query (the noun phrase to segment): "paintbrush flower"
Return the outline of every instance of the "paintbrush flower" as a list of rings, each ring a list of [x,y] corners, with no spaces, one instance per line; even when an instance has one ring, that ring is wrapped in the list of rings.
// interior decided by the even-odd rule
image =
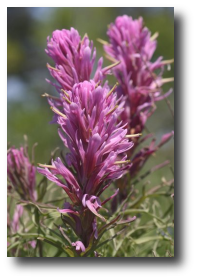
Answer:
[[[172,63],[174,60],[163,61],[162,57],[158,57],[153,63],[151,60],[156,49],[157,43],[156,39],[158,35],[157,33],[152,36],[147,27],[144,27],[142,18],[135,20],[125,14],[116,18],[115,23],[110,24],[107,34],[109,37],[109,43],[105,42],[104,45],[104,49],[107,54],[107,57],[113,61],[120,61],[120,64],[113,68],[113,72],[119,82],[118,91],[119,95],[123,95],[126,96],[126,100],[125,109],[122,115],[123,120],[128,123],[128,128],[131,129],[131,133],[138,133],[142,131],[147,120],[155,110],[155,102],[167,97],[173,90],[169,90],[166,94],[162,94],[162,85],[173,80],[172,78],[167,79],[163,79],[162,76],[164,69],[164,65]]]
[[[68,204],[62,209],[58,211],[63,214],[68,214],[66,218],[68,223],[74,230],[82,240],[85,247],[88,245],[89,240],[92,235],[97,236],[97,228],[95,216],[99,217],[101,220],[105,221],[104,217],[98,213],[104,204],[116,195],[118,191],[102,203],[99,197],[112,181],[122,177],[126,170],[131,166],[130,161],[126,160],[127,157],[125,152],[132,148],[133,144],[126,136],[127,130],[124,125],[118,122],[118,118],[122,111],[124,103],[113,92],[115,88],[110,90],[106,83],[103,87],[97,85],[93,82],[85,81],[74,85],[72,91],[62,92],[60,95],[63,105],[63,109],[61,113],[55,105],[51,108],[57,114],[57,123],[60,125],[59,134],[64,144],[70,151],[64,158],[64,162],[59,158],[53,161],[51,165],[39,165],[45,168],[38,168],[38,171],[64,189],[70,198],[72,205]],[[68,221],[68,215],[75,219],[75,223]]]

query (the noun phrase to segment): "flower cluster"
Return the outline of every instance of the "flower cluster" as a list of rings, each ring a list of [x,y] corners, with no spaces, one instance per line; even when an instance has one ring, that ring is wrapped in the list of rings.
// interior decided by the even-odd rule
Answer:
[[[93,42],[90,43],[86,34],[81,41],[79,33],[74,29],[69,30],[55,31],[51,40],[48,40],[46,53],[56,62],[56,68],[48,67],[51,74],[59,83],[55,86],[59,94],[58,98],[47,95],[49,103],[55,115],[55,122],[60,125],[59,134],[64,144],[69,150],[62,162],[60,158],[52,161],[52,165],[39,165],[44,168],[38,168],[38,171],[64,189],[71,200],[72,204],[66,202],[63,209],[59,209],[59,212],[63,214],[63,221],[70,226],[81,240],[73,243],[77,251],[83,251],[88,247],[91,237],[98,238],[98,231],[97,227],[96,216],[105,222],[105,218],[99,213],[99,209],[108,201],[118,193],[118,189],[112,196],[101,202],[100,197],[104,190],[110,185],[111,181],[121,177],[130,166],[130,161],[126,160],[127,156],[125,152],[129,150],[134,144],[126,138],[127,130],[118,119],[123,110],[124,102],[114,94],[115,87],[110,89],[106,81],[103,86],[99,85],[101,81],[104,77],[114,65],[102,69],[102,58],[99,59],[98,66],[92,80],[91,76],[97,50],[93,49]]]
[[[110,24],[107,34],[109,37],[109,43],[104,42],[104,49],[107,54],[107,57],[114,62],[119,61],[120,63],[112,70],[119,83],[117,90],[118,94],[125,97],[125,109],[121,115],[122,123],[127,123],[127,127],[130,134],[140,134],[144,129],[146,121],[154,112],[156,108],[155,102],[166,98],[172,91],[171,89],[166,93],[162,95],[162,85],[173,80],[172,78],[165,79],[161,78],[164,70],[164,65],[172,63],[173,60],[162,61],[162,57],[160,57],[154,62],[150,62],[155,51],[157,44],[156,40],[157,34],[152,36],[148,28],[143,26],[143,19],[133,20],[132,17],[125,15],[116,18],[115,23]],[[134,156],[134,152],[138,145],[152,136],[153,135],[147,135],[143,138],[133,138],[134,148],[127,154],[132,160],[132,165],[130,169],[130,175],[132,179],[143,166],[149,157],[153,153],[173,136],[173,132],[163,135],[161,142],[158,146],[155,146],[155,140],[153,139],[148,147],[143,148]]]
[[[47,79],[48,82],[54,86],[59,93],[63,91],[71,90],[75,83],[79,83],[85,81],[90,81],[91,79],[96,83],[101,82],[104,78],[116,64],[110,65],[102,69],[103,57],[99,58],[95,73],[93,75],[93,70],[95,62],[96,56],[96,48],[93,47],[93,42],[89,40],[89,39],[86,33],[82,39],[81,38],[78,31],[73,28],[69,30],[58,30],[54,31],[51,38],[47,37],[47,49],[45,50],[48,56],[52,58],[55,63],[55,67],[51,67],[48,63],[47,66],[51,75],[57,81],[57,85]],[[56,97],[50,97],[56,101],[56,105],[61,109],[62,105],[62,100]],[[56,122],[56,113],[53,121]],[[46,93],[44,96],[49,97]]]
[[[138,202],[133,204],[129,202],[133,188],[128,194],[128,187],[131,183],[135,184],[144,178],[144,174],[133,180],[150,156],[155,152],[174,135],[173,131],[162,136],[161,141],[156,145],[152,134],[141,136],[147,120],[156,109],[155,103],[167,97],[172,91],[163,94],[162,85],[173,80],[172,78],[163,79],[164,66],[170,64],[173,60],[163,61],[161,56],[155,62],[151,61],[157,45],[156,38],[158,34],[151,36],[150,32],[143,24],[143,19],[134,20],[128,16],[124,15],[116,18],[115,23],[110,24],[108,29],[109,43],[102,40],[106,54],[113,64],[103,68],[103,57],[99,58],[96,66],[96,49],[85,33],[83,39],[74,28],[53,31],[51,38],[47,38],[46,54],[54,61],[54,66],[47,64],[48,69],[55,82],[47,79],[47,82],[54,86],[57,92],[57,96],[52,96],[47,93],[43,94],[47,99],[51,109],[54,113],[52,123],[58,124],[58,133],[68,153],[61,152],[61,157],[54,158],[55,152],[51,154],[51,158],[48,164],[41,164],[36,168],[29,158],[26,145],[16,150],[13,146],[8,150],[7,157],[8,191],[10,198],[8,202],[8,231],[9,238],[8,251],[18,256],[19,248],[23,244],[22,252],[28,250],[28,245],[35,249],[35,256],[44,256],[41,241],[54,245],[57,249],[54,256],[60,256],[62,252],[72,257],[77,256],[85,257],[94,254],[95,258],[101,256],[96,249],[121,234],[126,226],[103,242],[98,243],[104,233],[118,225],[124,225],[134,221],[136,217],[128,218],[129,213],[132,213],[137,204],[148,196],[143,195]],[[42,200],[46,193],[48,179],[64,190],[68,199],[60,208],[55,204],[63,199],[50,200],[48,195]],[[64,226],[54,224],[60,231],[61,235],[45,224],[49,218],[61,216]],[[112,72],[118,81],[114,87],[110,87],[105,79]],[[25,218],[26,210],[30,213],[36,232],[33,233],[29,220]],[[170,161],[165,161],[145,173],[150,173],[166,165]],[[36,188],[36,170],[44,176]],[[20,237],[34,238],[25,244],[20,242]],[[116,180],[116,189],[110,193],[109,187]],[[103,207],[111,200],[111,212]],[[111,255],[116,255],[122,243],[120,242]],[[150,143],[145,147],[138,147],[148,139]],[[16,192],[18,196],[13,195],[12,190]],[[17,202],[16,206],[13,202],[13,197]],[[50,231],[57,236],[50,236]],[[126,215],[126,220],[120,220]],[[129,204],[130,209],[125,210]],[[48,229],[46,233],[42,228]],[[45,216],[41,220],[40,215]]]
[[[13,147],[8,150],[7,157],[7,172],[9,185],[8,183],[8,189],[14,188],[13,189],[19,194],[22,199],[27,200],[35,201],[36,199],[36,193],[35,189],[36,183],[36,167],[30,162],[26,148],[22,147],[20,149],[16,149]]]
[[[115,23],[110,25],[107,34],[109,37],[109,43],[104,44],[104,50],[106,51],[108,58],[114,61],[120,61],[120,64],[113,68],[113,72],[119,82],[118,91],[120,95],[125,95],[127,100],[122,117],[123,120],[128,123],[128,127],[131,133],[140,133],[143,129],[146,121],[154,111],[155,107],[155,102],[167,97],[172,91],[171,90],[161,96],[162,91],[161,86],[167,82],[172,81],[172,79],[163,79],[162,76],[165,64],[173,63],[173,60],[163,61],[161,56],[155,62],[151,62],[151,60],[157,45],[155,38],[158,34],[151,36],[150,31],[145,27],[143,25],[143,19],[134,20],[130,17],[125,15],[116,18]],[[157,69],[158,74],[155,73]]]

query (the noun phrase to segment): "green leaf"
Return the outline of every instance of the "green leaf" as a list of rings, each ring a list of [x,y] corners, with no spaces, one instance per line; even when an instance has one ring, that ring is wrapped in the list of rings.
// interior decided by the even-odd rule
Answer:
[[[159,240],[165,240],[167,239],[161,236],[150,236],[148,237],[144,237],[137,239],[132,239],[132,240],[134,243],[139,245],[140,244],[152,241]]]

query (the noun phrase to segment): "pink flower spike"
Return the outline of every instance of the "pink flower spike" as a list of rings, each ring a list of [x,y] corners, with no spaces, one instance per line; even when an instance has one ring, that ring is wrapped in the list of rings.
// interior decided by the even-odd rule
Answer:
[[[8,180],[11,184],[14,189],[18,192],[22,199],[34,201],[36,200],[36,189],[35,191],[36,183],[36,167],[31,163],[27,154],[25,150],[25,148],[21,147],[20,149],[16,149],[13,147],[8,150],[7,157],[7,170]]]
[[[63,209],[57,209],[61,213],[64,224],[69,226],[82,241],[82,242],[87,249],[91,238],[99,239],[96,217],[106,222],[105,218],[98,213],[102,205],[99,197],[111,182],[123,176],[126,171],[131,167],[131,163],[127,159],[126,152],[133,147],[133,143],[130,138],[126,137],[127,133],[126,127],[117,121],[123,110],[124,101],[116,97],[115,89],[110,89],[106,83],[103,87],[94,82],[84,81],[73,86],[72,91],[61,92],[60,96],[62,103],[62,114],[56,114],[56,120],[59,125],[59,135],[64,144],[69,150],[64,159],[57,158],[56,160],[52,161],[52,165],[39,165],[43,168],[37,168],[38,172],[42,174],[65,190],[73,204],[64,205]],[[118,190],[109,198],[103,202],[105,203],[117,194]]]
[[[150,115],[150,110],[154,103],[167,97],[172,92],[171,88],[166,94],[161,95],[162,91],[161,88],[164,82],[172,82],[173,78],[162,79],[162,75],[164,70],[164,66],[167,62],[172,64],[173,60],[169,60],[168,62],[162,61],[162,57],[157,58],[155,62],[150,61],[152,58],[157,46],[156,36],[152,36],[148,28],[144,26],[142,17],[135,20],[125,14],[116,18],[115,22],[109,25],[107,34],[109,38],[109,43],[103,45],[108,57],[120,62],[120,64],[113,68],[112,71],[116,77],[119,83],[118,92],[119,95],[123,94],[126,98],[125,110],[121,116],[123,121],[128,124],[128,128],[135,129],[138,125],[139,129],[132,133],[141,132],[144,127],[146,121]],[[143,107],[143,120],[140,116],[140,112]],[[136,114],[135,118],[132,117]]]
[[[37,170],[50,180],[63,188],[66,192],[71,200],[71,204],[64,205],[63,209],[57,209],[61,214],[64,224],[69,226],[82,241],[82,243],[73,243],[77,251],[84,250],[88,247],[91,238],[99,239],[97,225],[97,217],[106,222],[105,218],[99,214],[99,210],[102,204],[99,198],[100,195],[112,181],[121,177],[130,168],[131,164],[127,159],[126,152],[133,147],[133,143],[130,139],[126,137],[127,131],[124,124],[119,121],[119,117],[124,110],[124,105],[125,101],[121,96],[117,97],[116,90],[116,86],[111,89],[106,82],[102,87],[101,84],[104,76],[117,67],[119,62],[102,69],[103,58],[99,59],[97,68],[92,80],[90,80],[95,60],[96,51],[86,35],[81,39],[78,33],[75,29],[71,28],[71,30],[54,31],[51,39],[48,38],[47,53],[55,62],[55,67],[48,66],[50,73],[56,80],[58,84],[55,86],[59,94],[58,98],[47,96],[50,105],[55,115],[52,122],[59,124],[58,133],[63,143],[69,151],[61,161],[60,157],[53,161],[51,166],[42,165]],[[108,199],[114,198],[117,192]]]

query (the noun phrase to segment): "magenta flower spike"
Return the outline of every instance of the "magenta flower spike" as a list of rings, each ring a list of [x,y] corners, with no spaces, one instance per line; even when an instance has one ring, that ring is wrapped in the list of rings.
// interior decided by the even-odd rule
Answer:
[[[93,47],[93,42],[89,40],[89,39],[86,33],[82,39],[81,38],[78,31],[73,28],[69,30],[57,30],[53,32],[51,40],[48,36],[47,41],[47,49],[45,50],[48,56],[52,58],[55,63],[55,67],[51,67],[48,63],[47,66],[51,75],[57,82],[56,84],[48,80],[47,81],[55,87],[60,95],[63,91],[66,95],[66,91],[71,90],[75,83],[79,83],[85,81],[89,81],[92,79],[94,82],[99,84],[104,78],[106,75],[111,73],[111,68],[118,64],[113,64],[106,67],[102,69],[103,60],[102,56],[98,61],[98,63],[94,75],[93,72],[96,56],[96,48]],[[45,93],[43,96],[47,97],[50,105],[54,102],[61,112],[62,110],[62,99],[58,97],[51,96]],[[57,115],[55,112],[54,117],[52,122],[57,122]]]
[[[126,170],[131,166],[130,161],[126,160],[127,157],[125,152],[132,148],[133,142],[126,138],[127,129],[118,122],[118,118],[122,111],[124,103],[116,97],[106,84],[102,87],[96,85],[94,81],[85,81],[74,85],[72,91],[68,90],[66,94],[62,93],[59,95],[63,105],[62,113],[55,106],[51,109],[57,114],[57,123],[60,125],[59,134],[64,144],[70,151],[65,157],[64,162],[59,158],[53,161],[51,166],[45,165],[39,165],[44,168],[38,168],[38,171],[54,182],[65,190],[71,200],[72,204],[65,203],[64,209],[59,209],[59,212],[63,214],[63,220],[72,227],[75,232],[81,239],[83,245],[87,248],[91,236],[97,237],[98,233],[96,221],[96,216],[105,222],[105,218],[99,213],[98,213],[103,204],[115,196],[113,195],[102,203],[99,197],[104,190],[109,186],[112,181],[122,177]],[[83,252],[83,246],[77,243],[76,247]]]
[[[116,18],[115,23],[110,25],[107,33],[109,37],[109,43],[104,44],[104,49],[111,60],[116,61],[120,61],[120,64],[113,68],[113,72],[119,83],[118,91],[120,95],[126,96],[126,108],[122,115],[123,121],[128,123],[128,128],[132,130],[131,133],[138,133],[142,131],[147,120],[154,111],[154,103],[159,100],[166,98],[173,90],[169,90],[166,94],[161,95],[162,91],[161,87],[164,83],[172,81],[172,78],[167,79],[163,79],[162,76],[165,64],[171,63],[174,61],[162,61],[162,57],[160,57],[154,62],[150,62],[157,46],[157,42],[154,35],[151,38],[151,34],[147,27],[143,27],[143,20],[141,17],[135,21],[131,17],[124,15]],[[155,70],[159,71],[157,75]]]
[[[107,34],[109,38],[109,43],[104,42],[104,49],[107,54],[107,57],[114,62],[119,61],[120,63],[115,67],[112,70],[119,83],[117,88],[118,96],[124,96],[125,100],[125,108],[121,115],[122,122],[127,124],[129,135],[138,134],[142,133],[147,120],[154,112],[156,108],[155,103],[156,102],[165,98],[172,92],[171,88],[167,93],[162,94],[162,85],[167,82],[173,81],[173,78],[163,79],[162,77],[165,65],[173,62],[174,60],[162,61],[162,57],[157,58],[155,62],[150,61],[152,58],[157,46],[156,34],[151,37],[151,34],[147,27],[144,27],[142,18],[135,20],[125,14],[116,18],[115,23],[110,24]],[[134,138],[131,137],[134,143],[134,148],[128,152],[128,157],[131,158],[132,165],[130,169],[130,175],[132,179],[140,170],[144,165],[147,160],[161,145],[155,146],[155,140],[152,140],[149,146],[141,149],[135,156],[134,152],[138,145],[151,136],[149,134],[143,138],[138,137]],[[121,193],[122,189],[120,189],[119,197],[125,198]],[[167,140],[169,140],[168,136],[164,136]],[[168,134],[171,138],[172,134]],[[113,201],[117,201],[116,197]]]
[[[19,148],[21,149],[16,149],[12,147],[8,150],[7,159],[7,172],[9,184],[8,189],[13,187],[19,194],[20,195],[22,199],[27,200],[35,201],[36,199],[36,193],[35,189],[36,183],[36,168],[30,161],[28,157],[27,153],[23,147]]]

